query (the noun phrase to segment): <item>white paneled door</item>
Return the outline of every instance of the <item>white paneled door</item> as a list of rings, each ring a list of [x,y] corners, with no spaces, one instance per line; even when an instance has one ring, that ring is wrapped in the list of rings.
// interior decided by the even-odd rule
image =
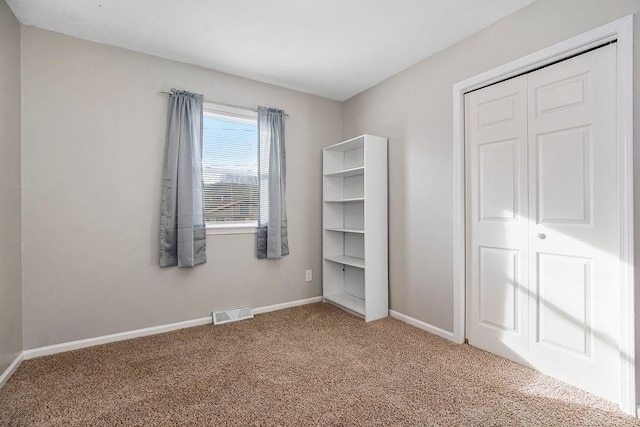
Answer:
[[[467,171],[467,337],[470,344],[524,364],[615,402],[620,402],[619,307],[619,219],[616,122],[616,44],[600,48],[522,76],[465,95]]]
[[[466,98],[466,130],[468,151],[467,160],[467,202],[468,238],[469,281],[471,285],[468,289],[469,306],[467,336],[472,344],[524,364],[528,361],[527,324],[528,303],[527,299],[528,247],[527,110],[527,78],[523,76],[469,94]]]

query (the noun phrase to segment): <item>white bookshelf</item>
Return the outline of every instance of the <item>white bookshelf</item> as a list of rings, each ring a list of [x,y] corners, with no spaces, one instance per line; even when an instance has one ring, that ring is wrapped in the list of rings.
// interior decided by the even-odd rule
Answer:
[[[324,148],[323,153],[323,299],[362,316],[367,322],[388,316],[387,165],[387,139],[370,135],[364,135]]]

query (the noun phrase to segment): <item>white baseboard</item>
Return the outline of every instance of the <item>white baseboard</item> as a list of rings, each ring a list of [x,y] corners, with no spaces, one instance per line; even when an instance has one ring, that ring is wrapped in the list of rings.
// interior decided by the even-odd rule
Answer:
[[[202,318],[152,327],[134,330],[92,338],[85,339],[52,345],[33,349],[25,350],[23,353],[24,360],[26,360],[84,348],[114,342],[152,335],[163,333],[186,328],[208,324],[212,323],[212,317],[208,316]],[[256,308],[253,310],[254,314],[260,314],[283,309],[322,301],[322,297],[315,297],[311,298]]]
[[[455,342],[455,340],[453,332],[446,331],[442,329],[427,323],[411,317],[393,310],[389,310],[389,315],[392,317],[402,321],[416,327],[449,340]]]
[[[79,340],[26,350],[24,352],[24,359],[26,360],[89,347],[114,342],[163,333],[185,328],[203,325],[212,323],[212,318],[209,316],[203,318],[180,322],[152,327],[112,334],[98,337]]]
[[[293,307],[309,304],[313,303],[322,302],[322,296],[317,296],[319,297],[315,297],[282,303],[268,306],[260,307],[253,309],[253,314],[261,314]]]
[[[0,375],[0,390],[4,386],[9,379],[18,368],[24,359],[24,353],[22,352],[18,354],[18,355],[5,371]]]

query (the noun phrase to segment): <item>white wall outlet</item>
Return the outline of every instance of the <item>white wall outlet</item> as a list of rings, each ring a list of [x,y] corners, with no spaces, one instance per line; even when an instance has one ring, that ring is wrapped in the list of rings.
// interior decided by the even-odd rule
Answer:
[[[312,280],[312,270],[306,270],[305,273],[305,281],[307,282],[311,282]]]

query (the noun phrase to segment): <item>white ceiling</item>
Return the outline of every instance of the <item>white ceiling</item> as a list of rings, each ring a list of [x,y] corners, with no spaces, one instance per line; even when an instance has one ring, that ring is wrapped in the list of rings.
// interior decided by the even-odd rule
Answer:
[[[161,0],[6,0],[21,23],[78,37],[201,66],[341,101],[347,99],[431,55],[446,48],[535,0]]]

